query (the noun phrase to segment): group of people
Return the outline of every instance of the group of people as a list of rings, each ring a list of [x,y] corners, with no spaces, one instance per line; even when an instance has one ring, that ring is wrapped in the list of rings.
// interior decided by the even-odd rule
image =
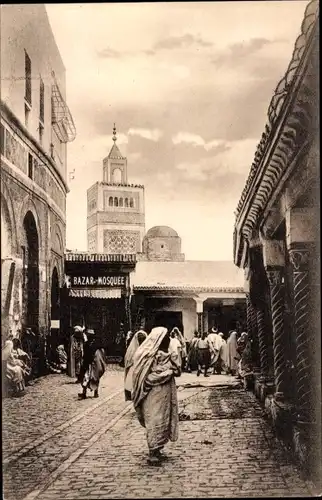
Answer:
[[[149,452],[148,463],[153,464],[158,464],[166,458],[163,453],[164,445],[169,441],[176,441],[178,437],[178,405],[175,378],[180,376],[184,367],[190,371],[197,368],[197,375],[200,375],[202,368],[206,377],[207,371],[211,366],[215,373],[221,373],[222,368],[233,375],[242,376],[251,370],[251,341],[245,331],[238,337],[237,331],[230,331],[226,342],[222,333],[214,327],[211,332],[200,335],[196,332],[187,349],[183,336],[180,331],[176,328],[169,332],[165,327],[156,327],[148,334],[143,330],[127,336],[127,348],[124,362],[125,366],[124,380],[125,400],[132,401],[140,424],[145,428]]]
[[[210,332],[199,335],[196,331],[193,339],[188,344],[179,329],[175,328],[170,332],[164,327],[156,327],[148,334],[142,329],[126,338],[126,351],[124,359],[124,389],[126,401],[132,401],[140,424],[145,428],[149,453],[148,462],[154,466],[164,460],[163,448],[168,441],[176,441],[178,437],[178,425],[179,421],[177,391],[175,377],[179,377],[184,369],[188,371],[197,370],[197,376],[203,371],[206,377],[210,367],[215,374],[224,370],[228,373],[242,377],[251,371],[251,341],[247,333],[243,332],[239,337],[236,331],[231,331],[226,342],[223,334],[214,327]],[[77,383],[81,384],[82,392],[78,394],[79,399],[86,399],[88,390],[94,391],[94,397],[98,397],[100,380],[105,371],[104,349],[93,329],[75,326],[73,332],[76,365]],[[20,339],[9,337],[4,343],[2,349],[2,361],[6,376],[16,388],[17,393],[23,393],[25,388],[25,380],[30,374],[30,359],[27,353],[21,349]],[[62,365],[67,361],[65,353],[61,353]]]
[[[208,370],[212,370],[213,374],[221,374],[222,372],[233,375],[241,375],[241,365],[245,366],[244,359],[242,362],[242,356],[244,349],[249,342],[248,335],[245,331],[238,337],[237,331],[231,330],[226,341],[223,333],[214,327],[210,332],[205,332],[201,335],[196,331],[189,345],[187,361],[187,368],[188,372],[197,371],[197,377],[203,372],[205,377],[209,376]]]
[[[6,394],[18,397],[24,395],[26,384],[28,383],[31,372],[31,358],[29,354],[22,349],[21,340],[15,337],[10,333],[2,345],[2,365],[3,387],[4,391]]]

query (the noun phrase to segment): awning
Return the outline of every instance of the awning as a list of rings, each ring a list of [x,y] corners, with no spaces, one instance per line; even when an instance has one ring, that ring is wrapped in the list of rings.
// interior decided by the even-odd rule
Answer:
[[[54,73],[52,73],[54,83],[52,86],[52,125],[59,138],[61,142],[65,143],[70,142],[74,140],[76,136],[76,130],[74,122],[72,116],[68,107],[61,93],[57,82]]]
[[[86,298],[107,299],[116,299],[121,298],[121,288],[105,289],[93,289],[69,289],[68,297],[77,298]]]

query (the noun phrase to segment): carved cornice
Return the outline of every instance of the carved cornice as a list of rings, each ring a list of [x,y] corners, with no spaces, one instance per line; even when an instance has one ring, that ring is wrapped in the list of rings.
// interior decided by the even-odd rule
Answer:
[[[294,85],[297,76],[298,76],[301,64],[304,59],[305,53],[312,38],[312,33],[318,21],[318,1],[314,0],[307,6],[301,28],[301,34],[297,39],[295,45],[292,58],[284,76],[277,86],[271,101],[268,111],[268,117],[269,121],[265,128],[255,154],[254,161],[251,167],[249,176],[237,207],[237,216],[241,210],[246,199],[247,195],[255,177],[264,154],[271,140],[273,128],[281,114],[282,108],[286,99],[290,93],[292,85]]]
[[[314,77],[306,74],[312,72],[310,68],[310,60],[318,19],[318,0],[313,0],[307,7],[302,25],[301,33],[296,42],[293,56],[285,75],[277,87],[268,110],[268,122],[257,149],[249,176],[237,207],[235,228],[240,237],[235,239],[236,244],[234,255],[235,263],[239,266],[240,256],[244,253],[245,241],[249,239],[254,227],[258,224],[258,220],[268,201],[290,165],[294,165],[299,154],[306,151],[311,140],[310,128],[313,122],[313,116],[316,97],[312,89],[317,85],[313,83]]]

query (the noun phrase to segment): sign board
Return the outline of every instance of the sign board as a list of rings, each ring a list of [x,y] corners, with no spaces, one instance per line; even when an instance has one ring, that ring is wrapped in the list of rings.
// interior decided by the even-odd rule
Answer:
[[[95,276],[91,275],[65,275],[65,284],[66,288],[103,287],[112,287],[122,288],[126,287],[126,275],[113,275],[108,274],[104,275]]]
[[[121,298],[122,294],[120,288],[106,289],[82,288],[74,289],[70,288],[68,293],[69,297],[78,298],[85,298],[108,299],[116,299]]]
[[[59,329],[60,327],[60,320],[51,320],[51,329]]]

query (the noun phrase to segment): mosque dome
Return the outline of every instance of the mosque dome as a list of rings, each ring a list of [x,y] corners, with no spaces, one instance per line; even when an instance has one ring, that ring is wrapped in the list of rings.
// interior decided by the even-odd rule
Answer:
[[[146,260],[159,261],[184,261],[184,254],[181,253],[181,239],[176,231],[170,227],[166,226],[154,226],[148,230],[143,240],[143,252]]]
[[[178,234],[175,230],[170,227],[166,226],[154,226],[148,230],[146,234],[146,238],[163,238],[174,237],[179,238]]]

